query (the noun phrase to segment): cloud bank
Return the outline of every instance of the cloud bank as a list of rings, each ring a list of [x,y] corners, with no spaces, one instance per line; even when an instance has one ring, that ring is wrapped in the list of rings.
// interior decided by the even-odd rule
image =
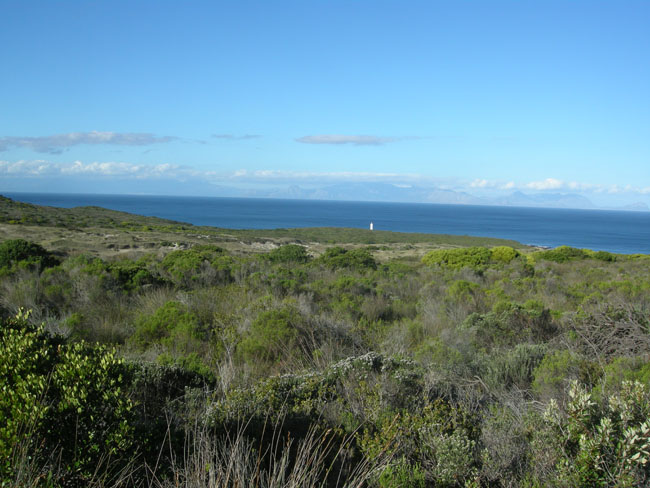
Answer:
[[[345,145],[347,144],[361,146],[376,146],[398,141],[404,138],[388,137],[383,137],[364,135],[315,135],[305,136],[295,139],[296,142],[311,144]]]
[[[537,190],[558,190],[563,189],[566,185],[563,181],[553,178],[546,178],[545,180],[532,182],[525,184],[526,188]]]
[[[95,181],[106,181],[108,191],[111,181],[154,181],[181,182],[202,185],[224,185],[238,188],[259,187],[285,188],[294,185],[300,185],[305,188],[344,183],[387,183],[399,188],[431,188],[487,195],[506,195],[516,191],[547,193],[635,196],[644,198],[650,194],[650,187],[590,184],[582,182],[568,182],[554,178],[548,178],[538,181],[521,182],[480,179],[469,180],[451,179],[444,180],[425,175],[381,172],[322,172],[271,170],[212,171],[171,164],[148,165],[125,162],[81,162],[57,163],[40,160],[0,161],[0,182],[21,179],[27,180],[65,178],[84,178]]]
[[[516,184],[512,181],[505,182],[497,181],[492,181],[484,179],[475,179],[469,184],[470,188],[484,189],[495,190],[511,190],[516,188]]]
[[[192,169],[169,164],[149,165],[140,165],[124,162],[99,162],[85,163],[78,161],[63,164],[50,162],[43,160],[34,160],[28,161],[22,160],[16,162],[0,161],[0,174],[9,177],[40,177],[73,176],[118,177],[127,177],[140,179],[149,178],[167,178],[174,179],[200,175],[201,173]]]
[[[97,145],[101,144],[110,145],[137,146],[144,146],[154,144],[170,142],[177,139],[176,137],[168,136],[159,137],[149,133],[127,133],[105,132],[91,131],[93,132],[77,132],[47,136],[33,137],[0,137],[0,151],[6,151],[12,148],[27,148],[37,152],[55,154],[59,154],[70,147],[78,145]]]
[[[212,171],[198,170],[192,167],[169,164],[148,165],[123,162],[94,162],[86,163],[79,161],[68,163],[55,163],[44,160],[23,160],[14,162],[0,161],[0,176],[11,177],[44,177],[67,176],[113,177],[143,179],[150,178],[161,178],[182,180],[195,179],[214,183],[257,184],[306,184],[348,182],[392,182],[396,180],[418,181],[421,177],[416,175],[374,172],[303,172],[276,170],[260,170]]]
[[[224,140],[230,140],[235,141],[246,140],[257,139],[261,138],[261,135],[255,134],[234,135],[232,134],[212,134],[212,138]]]
[[[513,190],[531,190],[539,192],[572,192],[602,194],[633,194],[646,195],[650,194],[650,187],[642,187],[627,184],[623,186],[615,184],[606,185],[572,181],[566,181],[554,178],[546,178],[546,179],[521,183],[516,183],[512,181],[506,182],[494,180],[478,179],[473,180],[469,186],[478,189]]]

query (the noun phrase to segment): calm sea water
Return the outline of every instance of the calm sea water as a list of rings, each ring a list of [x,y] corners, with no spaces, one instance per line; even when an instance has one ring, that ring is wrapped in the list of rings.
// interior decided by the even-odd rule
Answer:
[[[62,207],[70,207],[91,205],[143,215],[160,217],[200,225],[242,229],[317,227],[340,227],[367,228],[372,220],[375,230],[383,230],[481,236],[513,239],[522,243],[553,247],[563,245],[622,253],[650,253],[650,212],[638,212],[481,206],[400,203],[295,200],[239,198],[103,195],[27,193],[4,193],[7,197],[35,204]]]

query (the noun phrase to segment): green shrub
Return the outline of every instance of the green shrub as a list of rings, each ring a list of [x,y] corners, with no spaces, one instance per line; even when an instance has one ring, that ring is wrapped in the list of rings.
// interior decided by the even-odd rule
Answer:
[[[563,263],[574,260],[587,258],[589,256],[584,250],[575,248],[568,246],[560,246],[554,249],[542,251],[539,251],[533,254],[534,260],[543,260],[552,261],[558,263]]]
[[[569,380],[578,380],[582,383],[593,384],[600,374],[595,364],[567,350],[562,350],[547,354],[533,373],[534,379],[532,385],[533,392],[540,397],[547,399],[560,397],[565,390]]]
[[[521,487],[534,488],[522,480],[528,468],[527,463],[530,457],[530,432],[534,430],[533,421],[526,425],[527,415],[522,416],[521,403],[512,400],[505,402],[495,402],[483,410],[483,416],[481,424],[481,442],[482,446],[481,473],[482,486],[507,487]]]
[[[238,350],[245,360],[251,363],[258,361],[274,362],[290,353],[295,348],[298,335],[298,330],[302,322],[302,317],[293,307],[285,306],[286,307],[261,312],[253,322],[248,335],[244,337],[238,346]]]
[[[419,344],[415,352],[415,356],[420,362],[434,366],[439,370],[446,369],[452,371],[461,370],[466,366],[462,353],[446,344],[437,338]]]
[[[361,309],[363,302],[363,297],[353,293],[341,293],[336,295],[329,303],[329,308],[337,318],[349,318],[356,322],[361,317],[362,313]]]
[[[341,247],[330,247],[317,261],[332,269],[347,268],[359,270],[377,269],[377,263],[370,252],[365,249],[357,249],[347,250]]]
[[[426,488],[426,483],[425,474],[419,465],[411,465],[406,458],[402,458],[397,462],[390,465],[383,470],[379,478],[378,483],[381,488]]]
[[[276,295],[283,296],[289,294],[298,294],[302,291],[304,283],[307,281],[307,274],[303,269],[290,267],[279,266],[274,268],[265,281],[265,284],[271,288]]]
[[[133,444],[131,418],[132,404],[124,395],[126,369],[122,359],[118,358],[115,350],[82,342],[68,345],[60,349],[57,363],[52,372],[50,388],[54,388],[57,394],[58,403],[52,406],[56,420],[49,425],[48,436],[51,443],[60,443],[65,456],[70,456],[80,468],[81,472],[91,472],[103,456],[124,453]]]
[[[127,362],[129,382],[127,394],[134,404],[133,415],[134,436],[137,440],[138,450],[148,465],[162,467],[162,474],[167,474],[175,457],[182,458],[185,439],[186,422],[191,423],[193,419],[187,417],[190,404],[189,398],[195,391],[213,390],[215,385],[210,378],[176,365],[164,365],[142,361]],[[167,447],[161,450],[161,446]]]
[[[481,292],[481,288],[478,284],[464,280],[455,280],[447,289],[447,295],[451,300],[460,302],[467,301],[467,300]]]
[[[645,385],[639,383],[625,382],[619,394],[597,402],[590,390],[573,381],[568,392],[569,400],[564,411],[552,400],[544,413],[544,427],[535,435],[537,442],[537,455],[553,464],[549,479],[539,481],[561,486],[593,486],[630,487],[645,486],[650,475],[650,396]]]
[[[108,265],[107,270],[123,289],[127,291],[136,290],[145,285],[154,285],[161,284],[162,280],[151,272],[146,265],[140,262],[135,262],[128,260],[121,260]]]
[[[647,358],[641,357],[632,357],[624,356],[615,358],[604,368],[602,382],[598,389],[600,389],[605,392],[619,391],[622,384],[626,381],[635,382],[637,381],[646,385],[650,385],[650,362]]]
[[[518,251],[511,247],[507,246],[497,246],[490,249],[490,258],[493,262],[509,264],[513,260],[521,255]]]
[[[473,313],[462,323],[461,328],[471,332],[475,346],[482,349],[489,350],[495,347],[512,346],[522,342],[542,343],[549,340],[557,334],[558,328],[549,311],[539,302],[529,300],[523,305],[502,301],[496,303],[492,311],[485,314]],[[465,300],[469,299],[471,295],[466,295]]]
[[[616,257],[614,254],[604,251],[598,251],[596,252],[590,253],[590,257],[591,257],[595,259],[607,262],[612,262],[616,261]]]
[[[357,295],[367,295],[373,293],[376,284],[369,278],[360,278],[344,274],[339,274],[336,280],[331,283],[330,288],[336,294],[343,292],[350,293]]]
[[[0,336],[0,393],[0,416],[3,420],[0,424],[0,474],[11,472],[10,462],[12,450],[22,439],[22,435],[32,429],[40,427],[50,408],[44,399],[48,386],[47,377],[56,361],[50,349],[51,339],[41,330],[28,325],[25,316],[19,314],[18,318],[1,321]]]
[[[122,360],[117,357],[115,350],[84,343],[66,344],[61,340],[48,334],[41,328],[30,325],[23,316],[0,322],[0,412],[0,477],[6,479],[15,476],[12,460],[16,446],[20,444],[26,449],[30,457],[44,463],[49,459],[58,459],[64,476],[81,484],[92,477],[96,469],[110,457],[124,460],[133,443],[132,428],[132,404],[124,395],[127,371]]]
[[[195,284],[208,284],[231,281],[233,260],[227,255],[225,249],[212,245],[199,245],[187,250],[172,251],[162,260],[161,265],[171,276],[176,282],[184,286]]]
[[[310,257],[305,247],[300,245],[292,244],[287,244],[279,247],[266,254],[266,258],[273,263],[284,263],[288,262],[297,263],[304,263],[310,260]]]
[[[418,407],[412,400],[420,395],[422,372],[413,361],[392,357],[385,357],[375,353],[369,353],[364,355],[346,358],[329,366],[322,371],[266,377],[251,387],[233,389],[215,405],[210,414],[211,424],[215,426],[226,424],[239,425],[250,422],[261,428],[267,422],[284,418],[305,428],[311,423],[326,420],[321,417],[325,411],[329,411],[327,418],[334,423],[332,427],[347,429],[350,434],[370,418],[374,421],[379,413],[379,407],[389,406],[393,408]]]
[[[534,372],[545,356],[547,349],[546,345],[528,344],[518,344],[514,348],[504,352],[500,352],[494,355],[488,365],[484,380],[486,384],[495,389],[507,389],[515,386],[522,390],[529,389],[533,380]]]
[[[472,481],[476,475],[479,462],[477,443],[479,433],[476,420],[463,408],[439,399],[420,408],[416,412],[404,411],[397,412],[383,411],[379,422],[365,428],[360,437],[360,447],[365,456],[371,459],[379,454],[387,446],[391,446],[397,457],[408,459],[411,466],[421,466],[427,479],[432,480],[435,486],[461,486]],[[401,473],[401,478],[414,476],[416,482],[419,477],[411,468],[411,472]]]
[[[189,372],[195,373],[208,380],[211,382],[215,382],[215,375],[210,366],[206,364],[205,360],[196,352],[191,352],[187,353],[183,352],[176,352],[173,354],[169,352],[162,352],[156,359],[157,363],[164,366],[175,366]]]
[[[129,342],[142,349],[158,344],[163,346],[169,351],[184,354],[193,351],[198,345],[203,337],[196,315],[189,311],[186,306],[179,302],[169,301],[159,308],[150,316],[141,316],[136,320],[135,331]]]
[[[16,266],[20,265],[28,267],[34,267],[40,270],[47,267],[55,266],[59,263],[58,259],[44,248],[38,244],[21,239],[7,240],[0,243],[0,270],[4,269],[8,270]]]
[[[404,279],[405,277],[414,273],[414,264],[407,264],[401,261],[397,260],[392,260],[382,266],[382,271],[386,273],[390,277],[394,279]]]
[[[429,252],[422,258],[422,262],[429,266],[439,265],[455,269],[459,269],[465,267],[479,269],[489,264],[492,255],[490,249],[483,247],[467,247],[469,248],[446,249],[434,250]]]

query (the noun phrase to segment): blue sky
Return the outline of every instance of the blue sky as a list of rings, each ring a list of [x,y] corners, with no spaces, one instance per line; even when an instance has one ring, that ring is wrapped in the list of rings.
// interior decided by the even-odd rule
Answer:
[[[424,185],[488,196],[516,191],[581,193],[600,205],[650,201],[650,2],[606,1],[308,1],[238,2],[116,1],[0,1],[0,63],[0,191],[65,191],[221,194],[225,187],[252,188],[320,185],[347,182],[380,182],[401,185]]]

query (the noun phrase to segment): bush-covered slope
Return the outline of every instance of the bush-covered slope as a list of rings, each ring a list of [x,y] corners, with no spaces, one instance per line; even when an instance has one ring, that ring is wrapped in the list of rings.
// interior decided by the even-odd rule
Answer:
[[[421,259],[411,256],[389,259],[378,246],[330,245],[318,254],[296,243],[245,254],[211,244],[153,248],[136,256],[59,255],[55,261],[34,265],[34,259],[50,255],[46,247],[3,241],[0,248],[29,250],[12,254],[0,275],[0,390],[0,466],[5,486],[230,486],[225,478],[256,486],[374,486],[647,486],[650,479],[650,396],[650,257],[595,253],[569,248],[537,252],[505,246],[432,250]]]

